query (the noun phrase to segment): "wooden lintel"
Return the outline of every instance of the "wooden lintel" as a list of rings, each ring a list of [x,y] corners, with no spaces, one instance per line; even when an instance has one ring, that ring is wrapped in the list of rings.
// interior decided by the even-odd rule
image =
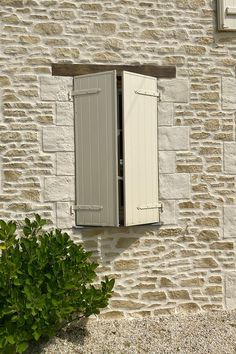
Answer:
[[[118,75],[121,75],[122,71],[128,71],[150,76],[158,78],[176,78],[176,66],[162,66],[146,64],[138,65],[110,65],[88,64],[52,64],[52,76],[76,76],[94,73],[98,72],[116,70]]]

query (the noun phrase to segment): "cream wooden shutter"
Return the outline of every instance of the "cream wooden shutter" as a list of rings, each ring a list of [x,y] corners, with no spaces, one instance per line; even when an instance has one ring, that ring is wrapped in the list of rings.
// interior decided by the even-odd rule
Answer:
[[[124,151],[124,192],[125,214],[125,226],[159,222],[158,184],[158,164],[157,109],[157,79],[150,77],[128,72],[123,72],[123,117]]]
[[[80,76],[74,78],[74,94],[75,128],[76,166],[76,225],[82,225],[115,226],[119,226],[118,213],[118,189],[117,166],[117,113],[116,72],[112,71],[88,75]]]

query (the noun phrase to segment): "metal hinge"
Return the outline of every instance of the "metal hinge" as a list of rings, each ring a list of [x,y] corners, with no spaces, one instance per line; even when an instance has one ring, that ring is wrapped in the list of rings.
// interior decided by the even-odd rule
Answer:
[[[97,88],[91,88],[93,89],[89,89],[81,90],[71,91],[71,96],[77,96],[91,94],[95,94],[101,92],[101,89]]]
[[[227,7],[226,10],[226,15],[236,15],[236,7]]]
[[[74,205],[73,208],[73,210],[82,210],[95,211],[99,211],[103,209],[103,206],[97,205]]]
[[[161,99],[161,97],[160,92],[151,91],[141,90],[135,90],[134,92],[137,94],[148,96],[150,96],[159,98],[160,101]]]
[[[68,93],[68,101],[73,101],[72,93],[70,90]]]
[[[163,204],[161,203],[157,203],[159,204],[152,205],[138,206],[137,209],[140,210],[156,209],[160,209],[161,212],[163,212]]]

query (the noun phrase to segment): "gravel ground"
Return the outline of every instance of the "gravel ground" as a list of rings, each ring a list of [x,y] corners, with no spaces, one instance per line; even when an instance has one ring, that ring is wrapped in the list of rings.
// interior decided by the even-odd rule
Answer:
[[[84,322],[71,324],[56,337],[45,344],[40,345],[39,347],[30,349],[30,354],[42,353],[49,354],[53,353],[62,354],[66,353],[105,354],[134,354],[138,353],[159,354],[205,354],[209,353],[214,354],[236,354],[236,311],[227,312],[224,311],[211,313],[207,312],[191,315],[186,315],[182,314],[163,317],[125,320],[90,320],[86,323]]]

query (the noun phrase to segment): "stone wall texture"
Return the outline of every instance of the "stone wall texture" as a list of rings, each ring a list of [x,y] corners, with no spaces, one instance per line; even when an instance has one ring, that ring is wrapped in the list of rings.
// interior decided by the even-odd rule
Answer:
[[[49,225],[55,225],[69,232],[76,241],[82,242],[87,250],[92,250],[99,263],[99,276],[110,275],[116,278],[115,290],[109,308],[102,312],[103,318],[138,317],[165,314],[181,311],[213,310],[236,307],[236,272],[235,259],[236,213],[235,191],[236,161],[235,121],[236,103],[235,51],[236,43],[236,33],[219,33],[216,28],[216,3],[212,0],[39,0],[0,0],[0,34],[1,38],[0,57],[0,98],[1,103],[0,120],[0,217],[5,219],[16,218],[20,223],[25,216],[31,217],[36,211],[48,220]],[[159,80],[158,85],[162,98],[158,108],[159,125],[160,175],[160,196],[164,206],[161,227],[147,225],[128,228],[96,228],[79,231],[74,229],[74,217],[69,210],[74,201],[74,170],[73,105],[68,93],[72,88],[72,78],[51,77],[51,63],[99,63],[176,65],[177,69],[177,79]]]

